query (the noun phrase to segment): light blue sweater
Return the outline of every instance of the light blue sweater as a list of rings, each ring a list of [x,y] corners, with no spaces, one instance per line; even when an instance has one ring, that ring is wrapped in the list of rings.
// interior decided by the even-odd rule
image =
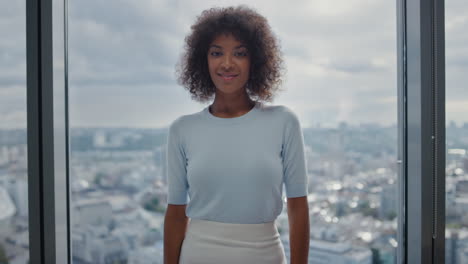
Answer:
[[[283,183],[285,187],[286,197],[299,197],[308,195],[304,141],[300,123],[296,114],[286,106],[278,105],[269,106],[257,102],[254,108],[240,117],[228,118],[216,117],[209,112],[208,106],[196,113],[181,116],[170,124],[167,142],[167,157],[168,204],[187,204],[186,215],[190,218],[229,223],[261,223],[274,221],[283,209]]]

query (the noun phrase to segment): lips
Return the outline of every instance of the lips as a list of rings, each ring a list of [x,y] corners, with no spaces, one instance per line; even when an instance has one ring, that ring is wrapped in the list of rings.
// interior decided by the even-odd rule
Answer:
[[[239,75],[237,74],[218,74],[218,76],[219,76],[224,80],[228,81],[233,79]]]

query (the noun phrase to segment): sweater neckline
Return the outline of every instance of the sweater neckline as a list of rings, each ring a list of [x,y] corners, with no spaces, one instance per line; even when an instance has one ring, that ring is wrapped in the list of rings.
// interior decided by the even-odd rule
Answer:
[[[246,113],[240,116],[227,118],[214,116],[209,110],[209,106],[206,106],[202,111],[204,116],[212,122],[218,123],[221,124],[233,124],[247,121],[248,120],[253,119],[257,112],[258,112],[258,108],[260,107],[261,103],[255,100],[255,104],[253,108]]]

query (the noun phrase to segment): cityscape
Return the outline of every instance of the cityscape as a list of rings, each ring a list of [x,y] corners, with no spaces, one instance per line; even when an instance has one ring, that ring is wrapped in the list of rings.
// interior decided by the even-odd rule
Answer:
[[[174,1],[170,0],[126,1],[104,1],[86,0],[67,2],[67,72],[70,131],[70,240],[72,264],[163,264],[163,234],[167,191],[166,148],[167,128],[147,128],[156,125],[164,126],[176,116],[200,107],[175,83],[174,66],[183,49],[184,39],[199,13],[211,6],[237,4],[237,0]],[[321,0],[288,2],[260,0],[250,3],[266,17],[280,40],[288,72],[282,86],[289,91],[277,97],[276,102],[294,107],[303,125],[309,182],[310,245],[309,264],[397,264],[397,250],[404,245],[397,239],[399,212],[397,146],[397,106],[398,34],[397,2],[384,0],[371,1]],[[29,221],[35,217],[28,215],[27,104],[27,63],[26,1],[3,1],[0,28],[3,36],[0,47],[0,198],[0,264],[29,264]],[[468,106],[465,87],[468,57],[466,50],[468,18],[467,0],[448,0],[444,7],[445,30],[446,130],[446,197],[445,264],[468,264],[468,123],[466,117]],[[286,200],[283,189],[284,205],[276,223],[289,262],[289,235]]]
[[[155,264],[163,263],[163,231],[167,192],[165,160],[167,129],[107,128],[71,128],[70,135],[71,243],[74,264],[102,263]],[[335,128],[323,128],[319,126],[303,129],[309,181],[309,206],[311,231],[309,255],[309,263],[344,263],[359,264],[396,263],[398,198],[397,187],[397,125],[385,127],[374,124],[349,125],[343,122]],[[28,213],[27,186],[27,146],[25,129],[0,130],[0,263],[17,264],[28,263]],[[446,245],[446,263],[459,264],[468,262],[468,175],[464,172],[468,171],[468,123],[458,126],[452,121],[447,127],[446,202],[447,206]],[[276,223],[288,260],[289,254],[287,207],[283,206],[283,212],[278,216]]]

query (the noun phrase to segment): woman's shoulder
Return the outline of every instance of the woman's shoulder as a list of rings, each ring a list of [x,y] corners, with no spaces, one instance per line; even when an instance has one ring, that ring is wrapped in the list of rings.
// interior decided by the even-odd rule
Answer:
[[[180,130],[185,128],[191,124],[193,123],[197,123],[201,117],[202,113],[203,110],[200,111],[188,114],[184,114],[177,117],[170,123],[169,128],[172,129]]]

